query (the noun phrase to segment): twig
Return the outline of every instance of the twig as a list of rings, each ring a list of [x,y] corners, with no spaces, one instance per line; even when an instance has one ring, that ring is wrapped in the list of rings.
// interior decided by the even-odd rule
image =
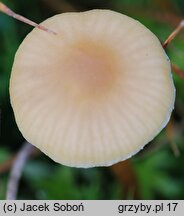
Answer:
[[[180,151],[176,143],[175,142],[175,134],[173,122],[171,119],[166,128],[166,135],[168,139],[172,150],[175,157],[179,157],[180,155]]]
[[[177,27],[169,36],[166,40],[163,45],[164,50],[167,46],[176,36],[184,27],[184,20],[182,20]]]
[[[139,193],[138,180],[134,169],[130,159],[128,160],[126,160],[113,165],[110,168],[112,172],[121,185],[122,187],[122,198],[124,199],[128,199],[131,194],[131,199],[138,199],[140,198]]]
[[[49,33],[51,33],[55,35],[58,34],[52,30],[49,29],[45,27],[30,20],[18,14],[17,14],[14,12],[4,4],[1,1],[0,3],[0,11],[6,14],[11,17],[12,17],[18,20],[34,27],[36,27],[40,29]]]
[[[163,48],[166,49],[166,48],[176,36],[184,27],[184,20],[182,20],[177,27],[169,36],[165,41],[163,45]],[[179,67],[174,64],[171,64],[172,71],[176,74],[182,79],[184,79],[184,71],[182,71]]]
[[[6,198],[8,200],[15,200],[17,195],[18,188],[19,182],[22,172],[24,166],[27,160],[32,152],[34,148],[32,145],[27,142],[25,142],[19,153],[18,153],[16,158],[13,164],[10,174],[9,182],[8,182]]]
[[[182,79],[184,79],[184,71],[182,71],[179,67],[174,64],[171,64],[172,71],[176,74]]]

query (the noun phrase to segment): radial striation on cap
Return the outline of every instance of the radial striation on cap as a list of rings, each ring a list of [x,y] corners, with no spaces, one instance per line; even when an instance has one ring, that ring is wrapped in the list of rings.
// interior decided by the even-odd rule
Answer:
[[[59,14],[44,21],[42,25],[57,32],[57,35],[49,34],[38,29],[34,29],[25,39],[17,51],[13,66],[10,83],[10,91],[11,101],[17,124],[25,139],[37,147],[54,160],[64,165],[80,167],[107,166],[130,157],[141,149],[159,133],[168,122],[174,105],[175,91],[171,74],[170,63],[158,39],[147,28],[137,21],[124,15],[108,10],[92,10],[88,12]]]

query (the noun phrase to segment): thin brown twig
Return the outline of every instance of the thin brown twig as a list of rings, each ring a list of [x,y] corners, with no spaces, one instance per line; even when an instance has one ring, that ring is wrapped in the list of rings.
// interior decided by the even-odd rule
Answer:
[[[176,36],[184,27],[184,20],[182,20],[177,27],[169,36],[165,41],[163,45],[164,50],[167,46]]]
[[[175,133],[174,124],[172,120],[170,120],[166,128],[166,135],[169,142],[172,150],[175,157],[179,157],[180,155],[180,151],[175,141]]]
[[[163,45],[163,48],[166,49],[166,48],[171,42],[178,34],[184,27],[184,20],[182,20],[176,28],[169,36],[165,41]],[[176,65],[172,63],[171,65],[172,71],[176,74],[182,79],[184,79],[184,71],[183,71]]]
[[[18,188],[19,182],[22,172],[24,166],[27,160],[31,154],[34,148],[30,143],[26,142],[25,142],[23,146],[20,150],[18,154],[17,155],[16,159],[15,159],[11,170],[9,179],[7,188],[6,199],[9,200],[15,200],[17,195]]]
[[[40,29],[49,33],[56,35],[57,33],[54,31],[45,27],[45,26],[38,24],[18,14],[17,14],[14,12],[4,4],[5,3],[0,2],[0,11],[8,15],[9,16],[14,18],[20,21],[32,26]]]
[[[171,65],[172,71],[176,74],[182,79],[184,79],[184,71],[182,70],[176,65],[172,63]]]
[[[122,198],[125,199],[129,198],[130,194],[132,199],[138,199],[140,198],[139,195],[138,180],[135,171],[131,162],[131,160],[126,160],[113,165],[113,166],[110,167],[110,169],[114,175],[121,185],[122,187]]]

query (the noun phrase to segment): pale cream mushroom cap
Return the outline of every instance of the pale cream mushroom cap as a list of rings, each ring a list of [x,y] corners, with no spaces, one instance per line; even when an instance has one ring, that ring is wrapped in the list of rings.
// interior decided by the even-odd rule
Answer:
[[[158,39],[144,26],[137,21],[127,16],[108,10],[92,10],[88,12],[59,14],[44,21],[42,25],[57,32],[56,36],[35,28],[25,39],[17,51],[12,71],[10,83],[10,91],[11,101],[17,124],[25,139],[37,147],[54,160],[64,165],[80,167],[107,166],[128,158],[140,150],[159,133],[168,122],[174,105],[175,91],[171,74],[170,63]]]

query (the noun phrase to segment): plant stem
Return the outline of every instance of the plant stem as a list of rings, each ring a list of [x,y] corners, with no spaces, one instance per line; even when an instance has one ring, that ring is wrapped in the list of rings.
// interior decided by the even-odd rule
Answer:
[[[56,32],[45,27],[30,20],[18,14],[17,14],[14,12],[4,4],[1,1],[0,4],[0,11],[8,15],[9,16],[14,18],[20,21],[32,26],[40,29],[47,32],[55,35],[57,34]]]
[[[163,45],[164,50],[176,36],[184,27],[184,20],[182,20],[176,28],[169,36],[165,41]]]

